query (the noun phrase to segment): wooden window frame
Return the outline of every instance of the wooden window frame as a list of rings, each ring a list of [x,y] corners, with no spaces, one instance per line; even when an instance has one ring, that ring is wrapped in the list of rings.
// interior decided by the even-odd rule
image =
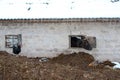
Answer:
[[[71,46],[71,37],[80,37],[85,35],[69,35],[69,48],[82,48],[82,47],[73,47]],[[96,48],[97,45],[96,45],[96,37],[93,37],[93,36],[86,36],[88,38],[88,41],[90,37],[92,37],[94,39],[94,43],[91,44],[92,48]],[[89,42],[89,41],[88,42]]]
[[[5,35],[5,46],[6,48],[13,48],[14,43],[15,44],[15,41],[16,43],[20,42],[21,40],[19,40],[19,37],[21,37],[21,34],[18,35]],[[20,35],[20,36],[19,36]]]

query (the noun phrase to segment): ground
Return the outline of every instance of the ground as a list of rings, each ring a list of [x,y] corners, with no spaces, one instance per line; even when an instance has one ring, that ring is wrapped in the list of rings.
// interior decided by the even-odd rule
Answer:
[[[41,61],[41,58],[28,58],[24,56],[18,56],[10,54],[4,51],[0,51],[0,80],[120,80],[120,70],[117,70],[113,69],[109,66],[105,67],[111,62],[107,61],[106,63],[106,61],[102,64],[95,66],[89,66],[90,63],[94,61],[94,57],[93,56],[83,52],[68,54],[67,55],[61,54],[58,56],[50,59],[46,59],[49,61]],[[110,65],[112,65],[111,63]]]

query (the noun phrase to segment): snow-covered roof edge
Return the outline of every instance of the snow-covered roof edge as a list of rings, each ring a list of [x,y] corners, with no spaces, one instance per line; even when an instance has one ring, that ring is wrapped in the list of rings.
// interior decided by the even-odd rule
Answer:
[[[15,22],[18,23],[16,22],[24,23],[28,22],[33,23],[44,23],[57,22],[55,23],[60,22],[120,22],[120,18],[118,17],[108,18],[104,18],[100,17],[102,18],[21,18],[7,19],[0,19],[0,22],[9,22],[7,23],[11,22]]]

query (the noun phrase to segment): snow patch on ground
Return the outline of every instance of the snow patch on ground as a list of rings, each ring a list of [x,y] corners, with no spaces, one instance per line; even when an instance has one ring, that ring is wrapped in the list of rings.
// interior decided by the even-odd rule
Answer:
[[[120,63],[118,62],[112,62],[113,64],[117,64],[112,68],[115,69],[120,69]]]

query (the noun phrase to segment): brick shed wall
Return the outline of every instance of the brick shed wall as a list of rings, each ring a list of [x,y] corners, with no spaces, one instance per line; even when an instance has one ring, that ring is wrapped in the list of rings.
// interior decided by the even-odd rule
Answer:
[[[96,58],[94,59],[102,60],[106,60],[108,59],[114,61],[120,61],[120,36],[119,38],[120,32],[120,23],[118,22],[74,22],[69,23],[65,22],[66,23],[61,22],[63,23],[0,23],[0,50],[4,50],[12,54],[12,49],[10,48],[6,48],[5,45],[5,35],[13,34],[22,34],[22,52],[19,54],[22,55],[30,57],[52,57],[62,53],[68,54],[69,53],[81,51],[82,52],[87,52],[91,54]],[[80,48],[70,48],[69,45],[69,35],[82,35],[82,34],[84,35],[96,37],[97,47],[92,50],[93,51],[88,51],[84,49]]]

